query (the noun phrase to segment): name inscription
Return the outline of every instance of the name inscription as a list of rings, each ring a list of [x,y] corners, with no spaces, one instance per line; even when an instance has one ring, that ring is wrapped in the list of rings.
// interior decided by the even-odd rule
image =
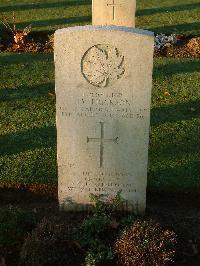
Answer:
[[[139,119],[143,119],[147,110],[146,108],[139,108],[136,110],[133,103],[134,99],[132,98],[130,99],[126,97],[121,93],[115,93],[117,92],[109,93],[105,93],[89,92],[91,93],[86,93],[81,96],[82,97],[78,97],[74,104],[73,108],[68,109],[70,108],[63,104],[63,106],[59,106],[60,115],[63,117],[95,117],[99,115],[106,117],[114,118],[117,117],[122,118]]]

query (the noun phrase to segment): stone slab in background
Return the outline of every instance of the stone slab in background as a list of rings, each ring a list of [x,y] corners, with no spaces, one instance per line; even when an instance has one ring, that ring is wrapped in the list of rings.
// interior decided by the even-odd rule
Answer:
[[[92,3],[92,24],[95,25],[114,25],[118,26],[135,27],[135,22],[136,4],[136,0],[93,0]]]

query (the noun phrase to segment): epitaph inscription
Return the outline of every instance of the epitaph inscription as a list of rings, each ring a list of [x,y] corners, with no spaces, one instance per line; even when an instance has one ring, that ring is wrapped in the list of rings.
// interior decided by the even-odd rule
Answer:
[[[124,62],[124,56],[121,55],[118,49],[113,47],[109,45],[105,45],[99,44],[90,48],[84,55],[81,63],[82,73],[86,80],[91,84],[97,87],[106,87],[122,77],[125,71],[124,66],[123,68]]]
[[[133,183],[135,182],[129,181],[129,176],[131,176],[131,173],[123,172],[118,172],[116,171],[110,172],[109,169],[100,169],[99,167],[99,170],[95,172],[95,171],[88,169],[81,172],[73,171],[71,173],[71,175],[74,176],[73,181],[69,182],[67,186],[63,186],[62,192],[63,192],[68,190],[72,192],[97,193],[104,193],[109,194],[109,193],[113,194],[117,192],[121,191],[128,194],[131,193],[135,193],[137,192],[136,188],[136,184]],[[62,167],[59,172],[62,173]]]

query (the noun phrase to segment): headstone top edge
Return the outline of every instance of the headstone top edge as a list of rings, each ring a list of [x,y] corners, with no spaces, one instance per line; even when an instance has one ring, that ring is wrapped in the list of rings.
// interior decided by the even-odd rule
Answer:
[[[55,35],[63,34],[69,32],[87,31],[97,31],[101,30],[108,31],[116,31],[121,32],[119,31],[134,33],[142,35],[151,36],[149,37],[154,37],[154,33],[150,31],[137,28],[128,27],[120,26],[115,26],[111,25],[107,26],[97,26],[87,25],[85,26],[78,26],[65,28],[56,30],[55,33]]]

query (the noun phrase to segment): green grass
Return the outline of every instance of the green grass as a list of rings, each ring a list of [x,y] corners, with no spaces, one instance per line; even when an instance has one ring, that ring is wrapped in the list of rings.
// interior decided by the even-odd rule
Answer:
[[[200,68],[198,59],[165,59],[161,58],[155,60],[154,77],[154,82],[152,100],[151,125],[150,151],[149,162],[149,186],[179,190],[185,189],[189,189],[198,191],[200,187],[200,140],[199,136],[200,130],[200,95],[199,84],[200,76],[199,72]],[[164,95],[165,90],[171,94],[167,97]]]
[[[55,98],[48,96],[48,92],[54,90],[54,67],[52,59],[53,55],[49,55],[7,54],[3,53],[0,57],[0,63],[1,79],[0,92],[1,106],[0,119],[1,123],[0,128],[0,136],[0,146],[2,156],[0,160],[0,180],[9,180],[9,182],[48,183],[56,182],[56,153],[55,149],[56,145],[55,114]]]
[[[54,90],[54,74],[53,55],[43,54],[14,54],[4,53],[0,55],[0,70],[1,74],[0,93],[1,104],[0,105],[0,155],[0,181],[11,183],[13,182],[34,183],[46,183],[57,184],[56,161],[56,140],[55,117],[55,98],[48,96],[48,92]],[[149,188],[157,188],[166,190],[170,189],[183,190],[185,189],[195,191],[200,190],[200,140],[199,136],[200,128],[200,112],[199,67],[199,63],[198,59],[177,59],[159,58],[155,59],[154,74],[154,82],[152,98],[151,123],[151,131],[149,161]],[[169,92],[171,96],[164,96],[165,91]]]
[[[44,1],[38,0],[1,0],[0,7],[0,14],[5,15],[12,22],[12,11],[15,11],[17,22],[17,28],[23,28],[31,24],[33,31],[53,31],[59,28],[77,25],[91,24],[91,0],[48,0]],[[173,33],[196,34],[200,34],[200,25],[199,21],[200,13],[200,4],[199,0],[164,0],[160,1],[156,0],[137,0],[137,10],[136,27],[151,30],[157,33]]]
[[[200,4],[199,0],[161,0],[163,1],[155,0],[140,0],[142,1],[137,1],[138,5],[136,24],[137,27],[147,29],[152,31],[156,33],[164,33],[168,34],[175,33],[187,34],[191,34],[195,35],[200,33],[200,23],[199,19],[200,15]]]

